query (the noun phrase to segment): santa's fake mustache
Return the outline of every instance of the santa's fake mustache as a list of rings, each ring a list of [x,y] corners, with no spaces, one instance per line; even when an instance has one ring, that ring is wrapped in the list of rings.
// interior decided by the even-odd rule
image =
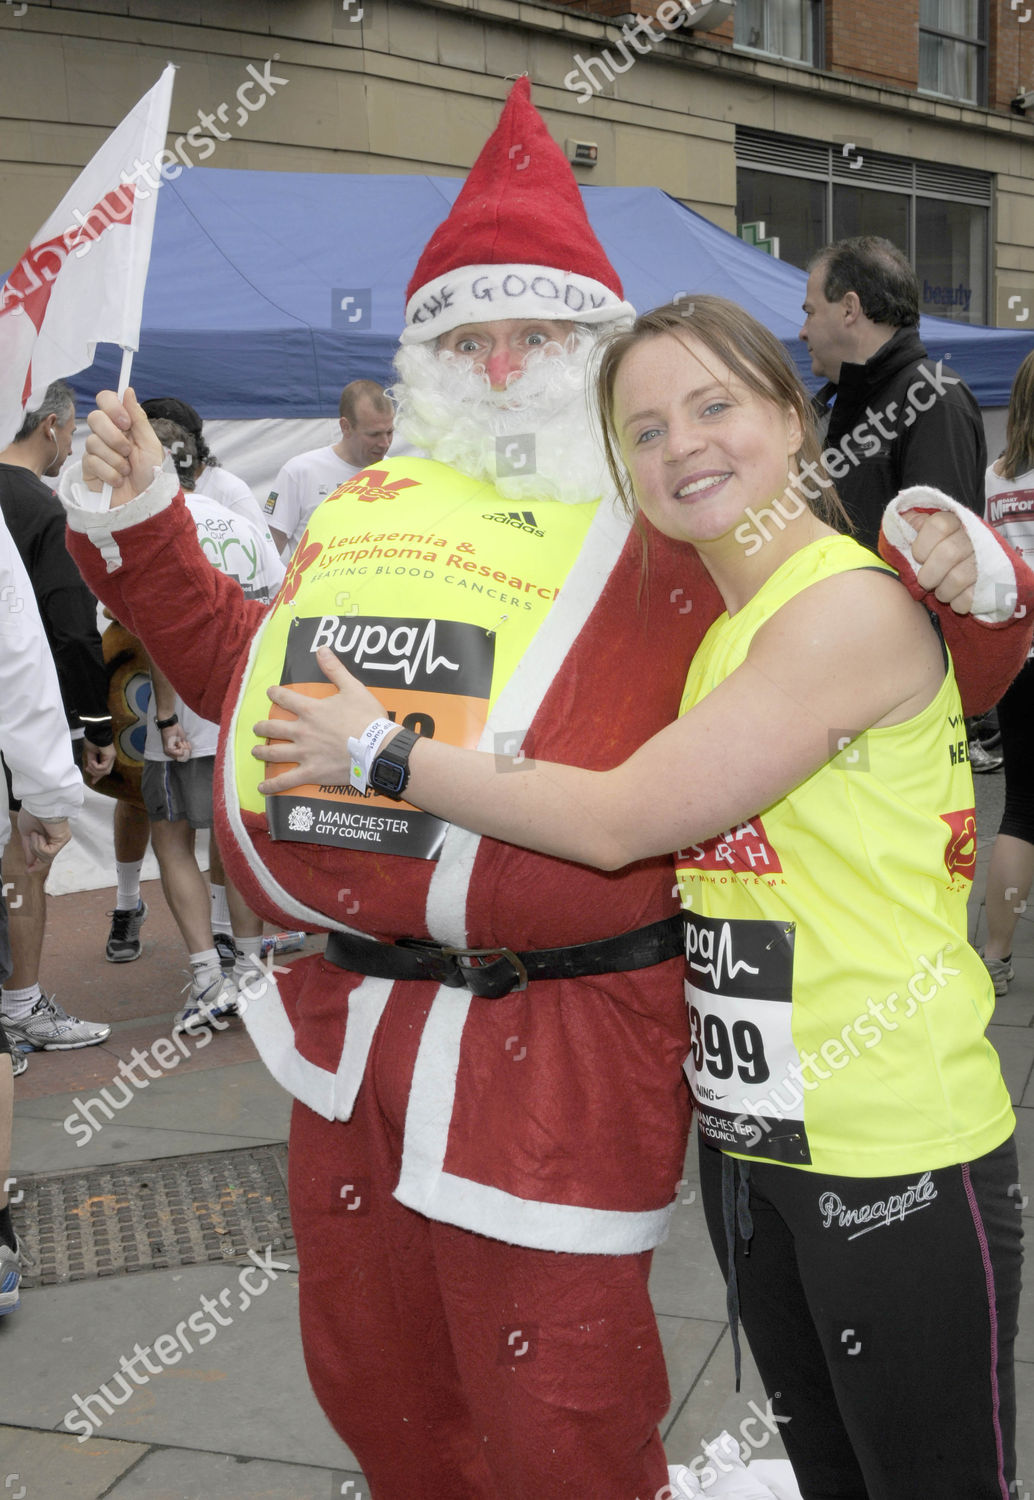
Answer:
[[[428,455],[477,479],[490,481],[507,500],[557,499],[569,504],[595,500],[613,490],[588,403],[588,375],[598,340],[595,330],[575,329],[562,351],[556,343],[533,351],[503,391],[493,391],[486,375],[465,357],[437,352],[429,344],[402,345],[395,358],[400,381],[389,393],[397,405],[395,428],[405,441]]]

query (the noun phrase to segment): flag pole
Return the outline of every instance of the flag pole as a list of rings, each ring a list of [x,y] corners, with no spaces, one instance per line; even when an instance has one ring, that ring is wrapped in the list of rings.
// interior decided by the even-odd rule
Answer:
[[[121,401],[130,382],[133,359],[135,351],[131,348],[122,347],[122,358],[117,391],[118,396]]]
[[[121,364],[117,390],[119,400],[123,399],[130,381],[133,359],[135,351],[131,348],[123,347]],[[110,509],[112,487],[110,483],[105,483],[101,492],[101,501],[100,510],[105,511]]]

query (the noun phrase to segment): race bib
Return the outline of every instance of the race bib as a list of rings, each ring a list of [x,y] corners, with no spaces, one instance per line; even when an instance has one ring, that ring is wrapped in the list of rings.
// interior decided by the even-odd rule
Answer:
[[[495,635],[477,626],[459,621],[355,616],[293,619],[280,684],[317,698],[333,691],[316,664],[315,651],[328,646],[343,665],[381,699],[388,718],[419,734],[466,748],[476,748],[487,720],[495,658]],[[326,786],[306,785],[268,799],[269,828],[273,838],[376,848],[379,852],[437,859],[449,824],[408,804],[372,793],[360,793],[350,785]],[[269,717],[290,717],[274,705]]]
[[[745,919],[716,919],[685,911],[686,988],[692,1046],[685,1067],[694,1101],[698,1128],[711,1146],[800,1165],[811,1160],[804,1126],[802,1070],[791,1027],[795,927],[791,923]]]

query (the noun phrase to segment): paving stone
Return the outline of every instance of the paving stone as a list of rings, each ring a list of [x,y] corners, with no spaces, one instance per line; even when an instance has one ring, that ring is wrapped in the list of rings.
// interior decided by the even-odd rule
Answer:
[[[148,1451],[148,1446],[130,1442],[93,1440],[80,1444],[74,1435],[0,1426],[0,1494],[7,1500],[95,1500],[112,1493],[111,1486],[135,1466]]]
[[[168,1450],[150,1453],[108,1492],[112,1500],[245,1500],[338,1500],[368,1500],[367,1484],[358,1470],[344,1471],[203,1453]],[[349,1477],[353,1481],[349,1489],[341,1488]]]
[[[24,1293],[20,1310],[0,1320],[0,1367],[3,1371],[2,1410],[7,1422],[64,1434],[65,1414],[72,1412],[74,1437],[94,1427],[90,1439],[123,1439],[175,1448],[351,1471],[359,1467],[321,1411],[309,1387],[300,1347],[296,1273],[282,1270],[258,1293],[266,1273],[255,1268],[248,1284],[253,1295],[245,1307],[238,1265],[188,1267],[42,1288]],[[117,1405],[99,1393],[102,1384],[125,1404]],[[117,1380],[123,1356],[135,1368]],[[154,1375],[137,1355],[137,1347],[149,1354]]]

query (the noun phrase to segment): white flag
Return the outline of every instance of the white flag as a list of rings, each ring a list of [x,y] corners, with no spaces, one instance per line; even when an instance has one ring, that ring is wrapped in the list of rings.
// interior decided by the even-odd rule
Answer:
[[[132,350],[138,349],[143,300],[160,178],[160,158],[165,146],[175,67],[170,63],[155,86],[139,102],[89,162],[0,288],[0,445],[9,441],[19,426],[24,409],[38,406],[49,384],[91,365],[97,342],[110,342]]]

